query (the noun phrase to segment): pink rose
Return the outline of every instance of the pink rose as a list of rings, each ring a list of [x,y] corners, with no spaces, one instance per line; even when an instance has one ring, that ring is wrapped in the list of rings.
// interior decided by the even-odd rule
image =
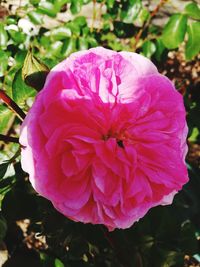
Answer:
[[[52,69],[48,76],[43,90],[39,93],[22,126],[20,140],[23,147],[22,154],[22,165],[24,170],[29,173],[31,183],[37,192],[51,201],[56,209],[72,220],[86,223],[103,224],[107,226],[110,231],[116,228],[127,228],[146,214],[149,209],[155,206],[170,204],[174,196],[188,180],[185,158],[187,147],[186,143],[187,129],[185,118],[185,111],[182,97],[168,79],[159,73],[151,61],[138,54],[127,52],[116,52],[99,47],[84,51],[75,53]]]

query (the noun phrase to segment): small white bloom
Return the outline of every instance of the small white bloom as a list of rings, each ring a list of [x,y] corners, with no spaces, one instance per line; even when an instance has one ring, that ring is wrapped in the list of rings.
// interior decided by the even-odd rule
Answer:
[[[31,36],[36,35],[38,31],[35,25],[27,19],[22,18],[22,20],[21,18],[18,22],[18,27],[21,28],[24,33]]]

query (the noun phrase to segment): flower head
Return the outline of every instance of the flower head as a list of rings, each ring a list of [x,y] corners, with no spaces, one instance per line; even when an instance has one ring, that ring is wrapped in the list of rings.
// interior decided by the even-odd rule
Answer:
[[[48,76],[43,90],[39,93],[22,126],[21,131],[20,141],[23,146],[22,157],[22,167],[30,176],[30,181],[37,192],[49,199],[58,210],[72,220],[96,224],[104,224],[111,230],[115,228],[127,228],[144,216],[150,208],[159,205],[171,204],[174,196],[188,180],[185,162],[187,128],[185,118],[185,111],[182,97],[167,78],[159,74],[156,68],[151,61],[136,53],[124,52],[116,52],[99,47],[84,51],[75,53],[52,69]]]

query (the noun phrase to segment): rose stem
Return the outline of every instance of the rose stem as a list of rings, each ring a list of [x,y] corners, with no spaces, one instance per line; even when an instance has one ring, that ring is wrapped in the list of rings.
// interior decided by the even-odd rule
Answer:
[[[93,32],[94,28],[94,23],[96,19],[96,0],[93,0],[93,10],[92,21],[91,25],[90,32]]]
[[[0,134],[0,141],[8,142],[19,143],[19,139],[15,137],[3,135],[4,134]]]
[[[22,110],[8,95],[1,89],[0,90],[0,98],[10,109],[14,111],[19,118],[23,121],[26,115]]]

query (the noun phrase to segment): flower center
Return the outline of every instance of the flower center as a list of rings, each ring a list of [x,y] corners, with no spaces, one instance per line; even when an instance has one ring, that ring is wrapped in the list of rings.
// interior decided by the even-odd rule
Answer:
[[[122,148],[125,148],[124,143],[125,140],[128,139],[127,133],[125,131],[117,133],[118,132],[114,132],[111,130],[109,130],[107,135],[103,135],[102,139],[105,141],[106,141],[110,138],[115,138],[116,140],[117,145]]]
[[[117,143],[119,147],[124,148],[124,145],[123,140],[117,140]]]

